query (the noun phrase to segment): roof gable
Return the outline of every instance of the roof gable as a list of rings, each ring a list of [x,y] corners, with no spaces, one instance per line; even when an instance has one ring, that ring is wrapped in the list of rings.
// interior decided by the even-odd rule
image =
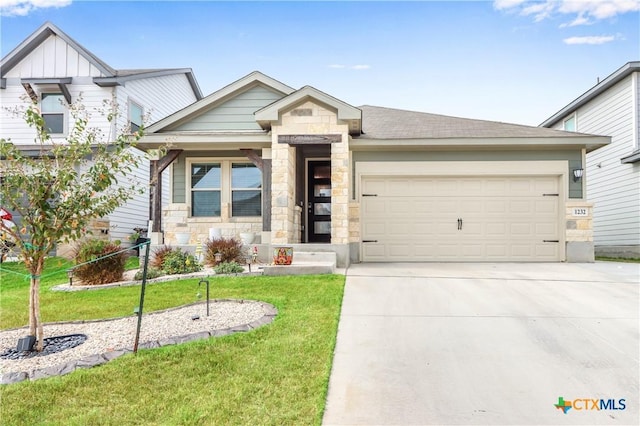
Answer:
[[[636,61],[627,63],[583,94],[540,124],[540,127],[552,127],[562,119],[585,104],[609,89],[628,76],[635,72],[640,72],[640,61]]]
[[[341,120],[349,124],[349,130],[351,134],[359,134],[361,130],[361,124],[362,112],[358,109],[311,86],[304,86],[304,87],[261,109],[255,113],[255,119],[263,128],[268,129],[271,127],[271,123],[279,120],[281,114],[309,100],[319,102],[336,111],[338,120]]]
[[[1,76],[3,77],[18,64],[52,36],[57,36],[78,53],[82,57],[95,67],[105,76],[114,76],[116,71],[94,55],[53,24],[50,22],[46,22],[0,61]]]
[[[213,93],[183,109],[153,124],[147,128],[147,133],[185,130],[183,131],[205,130],[200,125],[207,121],[207,117],[212,118],[225,104],[231,108],[240,108],[240,104],[232,105],[234,99],[240,99],[248,94],[263,93],[262,99],[254,99],[255,109],[251,113],[265,105],[272,103],[274,99],[280,98],[292,93],[294,89],[258,71],[255,71]],[[250,130],[261,130],[257,125]],[[208,130],[224,130],[213,127]],[[248,110],[243,110],[241,114],[245,114]],[[247,108],[252,106],[244,104]]]
[[[5,77],[30,78],[43,78],[88,76],[93,77],[93,82],[101,87],[122,85],[131,80],[158,77],[175,74],[185,74],[196,98],[201,100],[202,94],[191,68],[131,70],[117,70],[111,67],[50,22],[46,22],[0,61],[0,80],[3,89],[6,85]],[[37,59],[35,68],[42,70],[36,75],[23,75],[17,67],[31,56]],[[45,54],[48,50],[50,59],[55,57],[55,61],[47,60]],[[12,72],[15,68],[17,72]]]

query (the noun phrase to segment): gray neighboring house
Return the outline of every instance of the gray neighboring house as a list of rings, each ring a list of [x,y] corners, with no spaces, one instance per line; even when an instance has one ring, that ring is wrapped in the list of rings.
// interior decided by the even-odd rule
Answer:
[[[170,203],[154,207],[152,243],[195,246],[216,232],[228,238],[251,234],[253,242],[269,251],[280,246],[293,246],[296,252],[335,251],[339,267],[353,262],[442,261],[532,261],[536,262],[593,261],[591,218],[592,211],[581,176],[587,153],[610,142],[608,137],[519,125],[453,117],[373,106],[354,107],[309,85],[296,89],[256,71],[148,127],[140,146],[144,149],[156,149],[171,140],[172,148],[158,163],[157,169],[171,174]]]
[[[611,136],[611,144],[588,153],[584,179],[586,183],[589,199],[594,202],[593,232],[596,255],[640,258],[640,61],[627,63],[546,120],[539,126],[549,128]]]

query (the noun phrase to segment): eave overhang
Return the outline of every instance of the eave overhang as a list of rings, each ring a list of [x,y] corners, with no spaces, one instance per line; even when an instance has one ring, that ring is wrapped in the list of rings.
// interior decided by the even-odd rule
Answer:
[[[264,132],[247,133],[231,132],[222,132],[218,133],[204,132],[168,132],[164,133],[147,134],[137,143],[136,147],[142,150],[157,149],[164,147],[168,145],[172,148],[187,150],[219,150],[242,149],[257,149],[270,148],[272,143],[271,136]]]
[[[621,159],[621,163],[626,164],[636,163],[640,162],[640,149],[622,158]]]
[[[606,145],[610,144],[612,138],[604,136],[587,136],[583,137],[557,138],[465,138],[403,139],[391,140],[352,138],[349,145],[351,151],[392,151],[435,150],[439,151],[450,150],[459,151],[464,150],[468,151],[507,150],[533,150],[540,149],[549,150],[572,149],[585,149],[589,152]]]
[[[67,85],[72,83],[72,77],[67,77],[65,78],[25,78],[21,79],[21,83],[31,98],[33,102],[38,102],[37,96],[34,100],[34,91],[31,85],[56,85],[64,96],[68,104],[71,104],[72,101],[70,92],[67,87]]]

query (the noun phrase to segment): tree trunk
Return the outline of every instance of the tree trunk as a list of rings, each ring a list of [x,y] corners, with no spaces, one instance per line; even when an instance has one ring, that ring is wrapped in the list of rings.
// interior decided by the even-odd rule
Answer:
[[[36,336],[36,350],[40,353],[43,349],[44,337],[43,326],[41,321],[39,292],[40,282],[40,275],[43,269],[44,263],[44,259],[36,260],[35,271],[32,271],[30,286],[29,309],[29,327],[30,335]]]

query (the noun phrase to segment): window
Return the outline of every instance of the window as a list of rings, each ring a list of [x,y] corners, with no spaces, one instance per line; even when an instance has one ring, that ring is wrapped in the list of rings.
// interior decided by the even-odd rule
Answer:
[[[253,163],[232,159],[214,159],[195,158],[187,160],[187,170],[190,170],[190,182],[186,188],[190,190],[191,210],[191,217],[222,217],[222,205],[230,205],[229,217],[260,217],[262,212],[262,173]]]
[[[576,122],[575,118],[575,114],[569,118],[563,121],[563,129],[566,131],[570,131],[575,132],[576,130],[575,122]]]
[[[192,163],[191,166],[191,196],[192,216],[197,217],[221,216],[221,163],[205,164]]]
[[[45,124],[45,129],[51,134],[60,134],[64,133],[64,118],[65,108],[64,97],[62,93],[43,93],[42,96],[41,107],[41,111]]]
[[[142,126],[143,122],[143,108],[139,105],[131,101],[129,103],[129,115],[130,127],[131,133],[137,132]]]
[[[231,180],[232,190],[232,216],[236,217],[257,216],[261,216],[261,184],[262,178],[260,170],[253,164],[232,163],[232,170]]]

